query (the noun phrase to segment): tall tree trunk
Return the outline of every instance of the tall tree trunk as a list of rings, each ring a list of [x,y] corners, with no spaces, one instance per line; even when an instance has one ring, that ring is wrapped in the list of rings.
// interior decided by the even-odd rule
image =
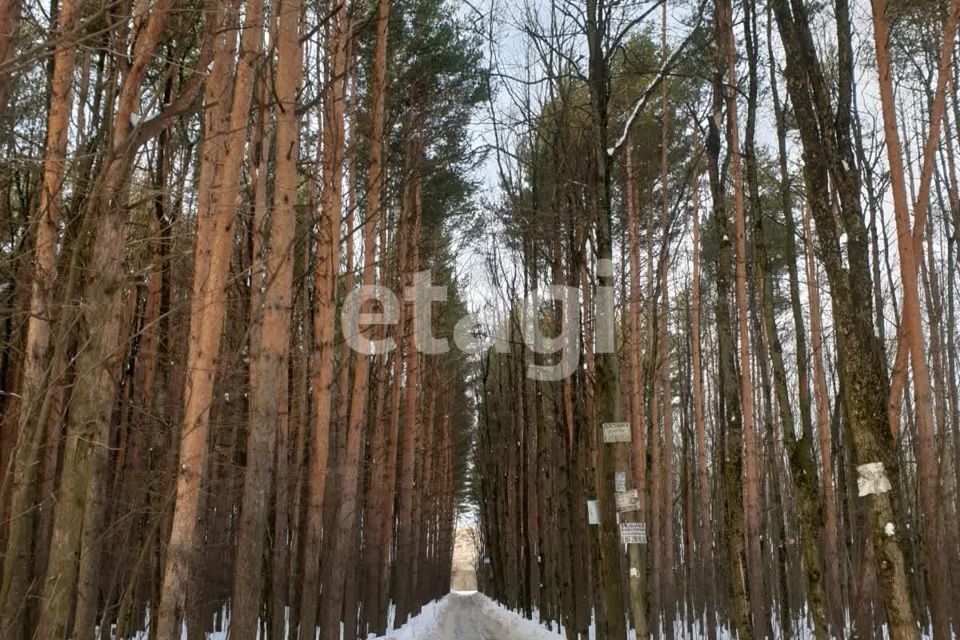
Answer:
[[[369,595],[363,608],[368,630],[372,621],[374,631],[381,632],[379,611],[380,571],[387,572],[383,562],[389,558],[384,546],[389,535],[388,528],[392,526],[393,495],[385,492],[386,478],[384,474],[390,440],[384,413],[387,408],[384,402],[386,395],[379,392],[385,388],[386,358],[381,358],[381,367],[375,368],[378,393],[373,403],[378,415],[373,416],[375,427],[371,441],[370,468],[371,485],[368,504],[372,505],[368,535],[365,539],[366,570],[364,576],[364,586]],[[371,103],[371,122],[369,136],[369,158],[366,218],[364,222],[364,285],[374,285],[376,278],[376,234],[385,224],[383,193],[386,174],[384,167],[383,154],[386,106],[388,29],[390,6],[389,0],[377,0],[376,36],[370,89]],[[380,283],[385,284],[385,267],[381,266]],[[364,357],[359,359],[357,367],[366,366]],[[386,246],[381,248],[381,260],[386,254]],[[351,409],[351,416],[360,413]],[[368,382],[364,381],[364,394]]]
[[[809,222],[809,215],[804,215],[804,231],[807,247],[807,275],[811,330],[812,363],[814,383],[814,396],[816,403],[816,420],[822,468],[821,487],[823,498],[823,521],[826,543],[824,559],[828,565],[826,572],[830,578],[831,590],[838,598],[839,579],[835,574],[839,566],[834,564],[832,571],[828,564],[839,562],[839,552],[837,546],[837,522],[832,473],[831,423],[829,413],[829,398],[826,383],[824,360],[824,340],[821,325],[822,310],[820,302],[816,260],[813,250],[813,240]]]
[[[700,167],[695,167],[692,180],[692,272],[691,295],[691,367],[693,394],[693,413],[697,459],[696,463],[698,515],[696,534],[697,548],[697,566],[704,589],[704,610],[709,640],[716,640],[716,614],[713,607],[714,597],[714,581],[712,576],[714,569],[710,523],[711,508],[708,469],[707,438],[704,417],[703,369],[701,351],[701,292],[700,185]],[[699,125],[695,122],[694,131],[695,137]]]
[[[354,539],[353,526],[357,510],[357,480],[359,472],[363,405],[359,411],[360,422],[353,415],[356,404],[348,406],[346,395],[349,388],[349,356],[341,362],[341,406],[350,411],[350,416],[340,416],[336,423],[344,428],[342,456],[336,461],[338,469],[336,519],[331,525],[333,554],[324,602],[326,616],[322,621],[322,637],[332,640],[340,637],[340,627],[346,578],[346,563],[355,563],[350,550]],[[331,24],[326,43],[326,56],[332,65],[329,80],[330,86],[325,97],[323,115],[323,141],[324,161],[323,184],[323,206],[339,219],[343,219],[343,176],[346,154],[346,114],[347,84],[350,71],[350,39],[351,21],[345,7],[340,5]],[[352,210],[347,213],[347,273],[352,271],[352,242],[353,225],[349,222],[354,214]],[[357,358],[357,370],[365,359]],[[345,357],[350,355],[345,345]],[[366,403],[366,394],[361,401]]]
[[[670,222],[670,194],[668,178],[670,119],[668,100],[668,83],[662,82],[661,87],[661,138],[660,147],[661,225],[662,229],[661,254],[658,259],[659,273],[659,285],[661,297],[658,344],[661,355],[659,374],[660,399],[663,424],[663,437],[661,470],[667,470],[665,481],[661,485],[661,504],[656,507],[661,511],[662,541],[662,588],[661,609],[664,616],[664,625],[667,640],[673,640],[675,635],[676,602],[674,580],[674,486],[671,472],[674,468],[673,392],[671,382],[671,350],[669,326],[670,314],[669,270]],[[669,59],[667,52],[667,3],[662,5],[661,36],[661,66],[665,68]]]
[[[895,472],[895,445],[889,431],[889,421],[884,411],[888,389],[884,371],[883,345],[877,339],[873,322],[872,290],[860,200],[859,174],[854,167],[849,135],[850,113],[850,66],[841,64],[840,78],[844,81],[836,113],[831,105],[819,58],[814,46],[806,4],[802,1],[773,0],[773,7],[787,59],[787,85],[797,117],[804,151],[804,171],[809,206],[817,227],[819,246],[831,285],[833,314],[836,324],[844,411],[859,464],[881,463],[885,471]],[[899,537],[887,535],[887,524],[896,521],[889,492],[874,492],[869,497],[869,534],[874,546],[892,640],[918,638]],[[849,11],[846,0],[838,0],[837,24],[843,62],[850,57]],[[838,187],[841,214],[836,217],[830,199],[828,175]],[[840,249],[841,223],[847,240],[846,265]]]
[[[903,299],[900,337],[910,356],[916,412],[917,448],[921,514],[928,590],[935,640],[950,638],[950,621],[942,549],[941,531],[938,525],[939,471],[937,459],[932,386],[927,360],[918,283],[920,263],[922,259],[921,239],[924,233],[929,202],[930,180],[935,159],[934,155],[945,110],[945,90],[950,74],[950,65],[960,12],[960,0],[953,0],[944,28],[937,87],[931,112],[930,129],[925,147],[919,194],[913,212],[915,220],[912,227],[899,137],[888,38],[885,0],[872,0],[873,22],[885,135],[896,221]]]
[[[626,178],[627,228],[630,271],[630,331],[631,341],[629,345],[631,379],[630,383],[632,436],[633,485],[640,495],[640,507],[638,521],[645,522],[646,488],[646,454],[645,443],[646,423],[643,363],[641,352],[642,337],[640,331],[641,324],[640,261],[640,226],[634,170],[634,144],[631,136],[625,149]],[[630,557],[630,574],[629,583],[634,628],[637,638],[645,638],[649,635],[647,615],[646,570],[639,545],[631,545],[628,550]],[[568,388],[569,381],[564,379],[564,393]]]
[[[66,634],[72,594],[77,585],[77,555],[98,554],[100,541],[96,531],[101,525],[102,495],[107,489],[106,472],[117,380],[125,351],[120,344],[123,323],[124,255],[127,210],[125,181],[136,147],[128,141],[133,116],[139,108],[141,89],[149,63],[162,35],[172,0],[161,0],[152,6],[145,24],[137,35],[130,68],[123,79],[109,143],[111,148],[84,212],[84,223],[96,227],[90,254],[89,273],[97,275],[83,284],[80,340],[74,364],[78,379],[71,396],[60,490],[55,511],[42,610],[37,625],[39,637],[58,638]],[[79,603],[88,607],[96,607],[96,596],[85,590],[96,588],[91,580],[80,583]],[[86,624],[96,617],[88,610],[79,612],[79,619]],[[75,629],[76,634],[84,638],[92,629]]]
[[[731,595],[731,614],[732,622],[741,640],[751,640],[755,637],[750,617],[745,559],[744,521],[742,481],[743,477],[741,393],[737,388],[738,378],[730,305],[730,254],[729,221],[726,211],[726,198],[720,164],[721,132],[723,117],[725,58],[722,50],[718,55],[714,81],[712,112],[710,116],[707,150],[713,210],[714,232],[718,241],[716,285],[717,289],[715,316],[719,364],[719,421],[723,443],[721,451],[722,481],[725,503],[724,527],[727,543],[727,559],[729,563]],[[718,15],[717,27],[719,40],[723,19]],[[736,148],[732,148],[730,154],[737,154]],[[749,367],[749,360],[741,365]]]
[[[318,559],[321,554],[321,539],[328,459],[329,433],[332,404],[332,385],[334,377],[335,325],[342,214],[342,176],[344,161],[344,108],[348,42],[350,25],[345,3],[336,4],[327,27],[325,59],[330,66],[323,104],[323,174],[319,228],[317,246],[314,323],[315,357],[313,389],[314,427],[311,449],[307,535],[304,557],[304,576],[299,631],[301,640],[312,640],[315,634],[318,596],[320,588]],[[336,620],[328,621],[339,630],[339,609]]]
[[[250,0],[246,6],[239,58],[234,76],[233,99],[229,109],[215,108],[207,117],[202,155],[198,197],[199,206],[191,304],[183,421],[181,426],[176,496],[158,613],[157,634],[162,638],[170,638],[179,633],[180,623],[186,611],[186,596],[199,534],[201,484],[206,460],[207,440],[215,377],[227,304],[225,288],[233,249],[234,230],[255,68],[263,46],[263,0]],[[218,73],[228,76],[227,66],[232,62],[232,42],[226,37],[219,42],[211,78],[219,78]],[[208,82],[205,103],[218,104],[228,92],[227,82]]]
[[[731,4],[729,0],[719,0],[717,4],[718,39],[726,59],[727,84],[725,90],[727,121],[727,134],[730,150],[730,162],[734,188],[734,205],[735,293],[738,316],[742,424],[744,443],[744,482],[745,530],[751,605],[754,629],[758,637],[769,636],[769,623],[764,585],[762,556],[760,547],[761,529],[759,483],[759,471],[760,457],[757,450],[753,386],[751,372],[750,341],[747,294],[747,275],[745,198],[741,164],[737,96],[735,89],[737,85],[735,43]]]
[[[16,52],[15,39],[20,22],[21,4],[20,0],[9,0],[0,5],[0,65],[8,63],[12,61]],[[4,74],[0,77],[0,116],[6,112],[8,100],[14,79],[12,75]]]
[[[255,218],[252,294],[253,349],[250,365],[250,408],[243,487],[231,605],[230,633],[237,640],[252,640],[256,637],[263,584],[263,551],[269,513],[268,503],[278,434],[287,432],[290,325],[293,290],[293,245],[295,237],[300,125],[296,110],[297,95],[302,73],[302,52],[300,42],[301,0],[283,0],[274,8],[278,16],[276,69],[274,81],[276,129],[276,173],[272,211],[266,216]],[[258,197],[266,198],[266,179],[258,187]],[[258,179],[264,179],[268,163],[262,161]],[[283,610],[271,613],[282,618]],[[282,545],[285,541],[277,539],[273,544]]]
[[[795,427],[787,393],[785,369],[782,365],[783,358],[776,353],[783,350],[773,315],[772,302],[773,291],[769,282],[764,285],[766,289],[766,330],[772,351],[778,400],[780,404],[785,444],[801,513],[801,538],[808,602],[814,618],[815,634],[829,634],[826,625],[828,610],[837,611],[842,603],[837,566],[825,568],[831,579],[823,585],[823,558],[839,564],[836,517],[832,518],[833,528],[821,531],[823,517],[815,478],[817,470],[813,452],[813,427],[806,333],[800,296],[796,242],[797,228],[794,216],[790,177],[787,165],[786,125],[778,87],[776,70],[771,69],[770,79],[777,129],[780,188],[780,198],[784,212],[786,235],[786,258],[796,346],[801,433],[799,439],[795,435]],[[772,60],[772,15],[767,15],[768,57]],[[821,560],[821,536],[828,538],[825,548],[826,553]],[[808,273],[808,292],[814,287]],[[821,429],[829,429],[829,423],[822,423]],[[824,502],[833,494],[824,493]],[[821,489],[828,488],[822,481]],[[821,316],[815,313],[816,322]],[[824,409],[828,411],[825,398]]]
[[[612,157],[608,152],[609,60],[604,48],[609,32],[609,8],[604,0],[586,0],[586,30],[589,64],[589,85],[595,130],[594,134],[591,202],[596,229],[597,285],[598,290],[596,323],[598,344],[606,348],[597,348],[594,386],[596,397],[596,419],[598,423],[591,436],[597,444],[595,483],[601,516],[599,529],[604,611],[605,637],[609,640],[623,640],[626,636],[620,573],[620,548],[616,523],[613,490],[614,486],[613,447],[622,445],[606,445],[602,443],[601,428],[604,423],[617,421],[620,416],[617,356],[611,343],[614,336],[603,334],[613,328],[613,305],[612,224],[610,186]]]
[[[415,337],[414,310],[409,308],[405,324],[408,333],[407,348],[407,373],[404,399],[398,486],[399,492],[397,510],[400,519],[397,534],[396,553],[396,570],[393,576],[396,593],[396,620],[398,625],[405,623],[413,608],[411,579],[413,574],[410,559],[413,554],[416,462],[416,453],[422,416],[419,407],[422,367],[422,361]],[[419,205],[421,184],[420,165],[422,142],[418,135],[409,130],[407,143],[411,165],[405,179],[412,181],[407,193],[406,212],[408,260],[406,277],[409,277],[408,286],[412,285],[420,267],[420,246],[421,230]]]
[[[33,503],[39,467],[38,458],[46,423],[35,414],[42,402],[51,345],[51,321],[56,270],[56,252],[61,214],[60,200],[64,177],[71,109],[71,94],[77,46],[62,46],[54,53],[43,167],[32,254],[33,269],[20,390],[21,399],[6,408],[5,429],[17,424],[15,451],[9,455],[9,468],[2,469],[3,485],[10,484],[10,520],[4,556],[2,585],[0,589],[0,629],[13,640],[29,637],[26,616],[27,594],[31,587],[31,539],[33,535]],[[60,34],[71,33],[75,30],[81,11],[80,1],[62,0],[59,9],[58,25]],[[0,490],[0,502],[7,492]]]
[[[403,388],[400,383],[402,371],[405,363],[418,356],[411,346],[412,327],[408,326],[405,313],[400,312],[396,328],[397,352],[392,362],[386,460],[383,472],[386,507],[381,526],[380,568],[378,603],[379,624],[385,631],[390,595],[398,595],[390,590],[396,581],[397,562],[395,552],[391,562],[391,551],[395,548],[399,534],[395,521],[400,496],[396,492],[402,480],[398,468],[401,444],[400,433],[400,420]],[[398,288],[402,285],[408,268],[410,244],[407,236],[413,232],[413,226],[403,222],[408,219],[413,195],[413,172],[416,168],[412,144],[406,144],[404,154],[404,180],[399,213],[397,263],[394,283]]]

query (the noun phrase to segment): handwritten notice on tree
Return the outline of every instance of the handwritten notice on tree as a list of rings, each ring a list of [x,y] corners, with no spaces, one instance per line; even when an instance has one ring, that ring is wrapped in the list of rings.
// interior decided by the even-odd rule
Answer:
[[[632,441],[632,437],[631,426],[629,422],[616,422],[612,423],[603,423],[603,435],[604,443],[610,444],[615,443],[628,443]]]
[[[638,491],[634,489],[630,491],[618,492],[615,495],[616,505],[618,512],[630,512],[640,510],[640,504]]]
[[[621,543],[625,545],[634,544],[647,544],[647,535],[645,523],[629,523],[625,522],[620,524]]]
[[[615,474],[615,492],[626,492],[626,472],[622,471],[617,471]]]

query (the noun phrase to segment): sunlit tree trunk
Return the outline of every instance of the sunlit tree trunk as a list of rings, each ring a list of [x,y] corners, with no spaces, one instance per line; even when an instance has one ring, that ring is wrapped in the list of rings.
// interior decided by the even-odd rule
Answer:
[[[77,555],[98,554],[100,541],[95,533],[102,523],[102,494],[107,491],[106,473],[107,453],[113,423],[116,383],[125,349],[120,345],[123,328],[124,254],[127,210],[125,181],[136,146],[131,145],[128,138],[139,103],[147,68],[162,35],[172,0],[160,0],[151,7],[148,15],[137,16],[145,22],[137,34],[130,68],[122,82],[109,143],[113,147],[96,182],[85,212],[84,224],[95,222],[96,231],[86,267],[97,277],[88,279],[83,286],[82,329],[74,364],[79,379],[71,395],[60,489],[56,505],[42,609],[37,625],[39,637],[58,638],[66,633],[71,598],[77,583]],[[79,603],[87,609],[78,611],[79,620],[85,624],[93,623],[96,600],[88,590],[96,588],[91,579],[80,581]],[[82,637],[93,630],[75,629]]]
[[[199,204],[191,305],[183,421],[181,425],[176,497],[158,614],[158,635],[163,639],[179,634],[180,623],[186,611],[186,595],[197,543],[201,485],[204,471],[214,383],[226,310],[225,288],[232,251],[243,158],[256,63],[263,47],[263,0],[250,0],[245,7],[244,26],[234,79],[232,103],[228,112],[217,108],[207,116],[198,195]],[[232,42],[225,38],[219,42],[212,77],[218,72],[227,74],[226,66],[232,61]],[[215,104],[227,95],[228,87],[215,81],[208,84],[205,102]],[[215,121],[227,113],[229,117],[227,123]]]
[[[4,429],[16,428],[16,446],[12,453],[3,456],[10,466],[1,470],[4,486],[10,486],[9,513],[13,515],[7,534],[0,599],[0,631],[10,634],[11,640],[27,637],[26,600],[31,581],[31,540],[34,519],[32,509],[39,467],[38,458],[46,424],[37,410],[42,404],[51,343],[51,323],[61,211],[60,200],[64,177],[72,103],[71,93],[77,49],[76,45],[59,47],[54,53],[43,167],[32,254],[33,269],[20,389],[21,400],[7,405]],[[74,0],[61,0],[58,27],[61,34],[72,33],[79,19],[82,4]],[[0,504],[5,496],[5,491],[0,491]]]
[[[887,1],[872,0],[875,43],[880,81],[880,93],[896,223],[903,299],[900,338],[903,342],[899,349],[908,349],[916,408],[917,456],[927,581],[934,636],[937,640],[950,637],[950,625],[945,576],[943,571],[941,530],[938,525],[939,475],[933,407],[933,390],[928,367],[918,280],[922,255],[921,240],[925,231],[934,155],[945,110],[945,90],[950,74],[950,65],[960,12],[960,0],[952,0],[949,16],[945,24],[937,87],[930,117],[930,130],[925,149],[918,197],[913,209],[914,221],[912,226],[897,121],[897,114],[892,77],[886,18]]]
[[[262,558],[269,511],[268,503],[278,435],[288,431],[288,369],[293,283],[293,248],[296,214],[300,127],[295,105],[302,72],[300,36],[301,5],[299,0],[283,0],[274,9],[278,16],[276,69],[274,81],[276,129],[275,137],[276,161],[272,211],[254,220],[254,247],[251,295],[254,344],[250,367],[251,394],[244,477],[231,605],[230,637],[240,640],[252,640],[256,637],[262,585]],[[266,162],[260,161],[258,197],[266,198]],[[285,540],[276,539],[274,545],[285,545]],[[282,618],[283,610],[271,612]]]

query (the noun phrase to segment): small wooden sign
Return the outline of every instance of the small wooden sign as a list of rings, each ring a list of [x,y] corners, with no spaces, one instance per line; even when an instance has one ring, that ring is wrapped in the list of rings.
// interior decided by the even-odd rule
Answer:
[[[620,524],[621,543],[625,545],[634,544],[647,544],[647,535],[645,523],[627,523],[625,522]]]
[[[632,432],[630,422],[603,423],[603,435],[604,443],[610,444],[613,443],[628,443],[632,441]]]
[[[626,492],[626,482],[627,476],[626,472],[622,471],[617,471],[615,474],[615,492]]]
[[[639,492],[635,489],[630,491],[618,492],[615,494],[616,506],[618,512],[627,512],[638,511],[640,507]]]

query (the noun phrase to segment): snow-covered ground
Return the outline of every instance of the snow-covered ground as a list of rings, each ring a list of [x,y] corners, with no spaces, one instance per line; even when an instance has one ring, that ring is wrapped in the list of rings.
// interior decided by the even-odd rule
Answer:
[[[474,592],[453,592],[441,600],[426,606],[421,613],[399,629],[377,640],[556,640],[561,637],[538,624],[503,608],[482,594]]]
[[[440,600],[424,606],[420,613],[398,629],[389,631],[385,636],[375,638],[371,635],[367,640],[565,640],[564,630],[555,625],[552,630],[507,609],[480,593],[455,591]],[[686,640],[705,640],[707,636],[702,623],[696,623],[688,630],[679,616],[675,622],[676,637]],[[229,613],[226,607],[220,612],[218,631],[206,634],[206,640],[228,640]],[[813,632],[802,618],[794,620],[794,630],[789,640],[813,640]],[[728,629],[720,628],[717,636],[722,640],[731,640],[733,636]],[[591,622],[588,634],[583,640],[595,640],[595,625]],[[773,618],[772,627],[776,639],[781,640],[777,620]],[[146,630],[134,635],[134,640],[147,640]],[[928,629],[922,635],[922,640],[931,640],[932,632]],[[394,607],[390,605],[389,626],[393,626]],[[662,630],[653,635],[658,639],[666,637]],[[181,640],[187,640],[187,631],[184,625]],[[881,632],[884,639],[890,638],[885,627]],[[631,629],[628,640],[637,640]],[[264,640],[258,630],[257,640]],[[110,638],[116,638],[111,628]],[[146,619],[149,625],[149,609]],[[287,639],[291,637],[288,628]]]
[[[453,592],[441,600],[427,605],[419,615],[413,618],[404,626],[380,638],[369,640],[563,640],[566,636],[561,628],[551,629],[508,610],[482,594],[474,592]],[[682,618],[675,620],[676,637],[686,640],[704,640],[708,637],[702,624],[696,622],[691,629],[687,629]],[[794,620],[794,632],[789,640],[813,640],[813,631],[800,620]],[[734,637],[727,628],[719,628],[717,636],[723,640],[729,640]],[[595,640],[595,625],[591,623],[588,635],[584,640]],[[785,640],[780,638],[777,620],[772,620],[777,640]],[[654,634],[654,638],[665,638],[665,634],[661,631]],[[629,635],[630,640],[637,640],[631,629]],[[929,632],[922,636],[923,640],[930,640]],[[883,638],[889,637],[884,629]]]

